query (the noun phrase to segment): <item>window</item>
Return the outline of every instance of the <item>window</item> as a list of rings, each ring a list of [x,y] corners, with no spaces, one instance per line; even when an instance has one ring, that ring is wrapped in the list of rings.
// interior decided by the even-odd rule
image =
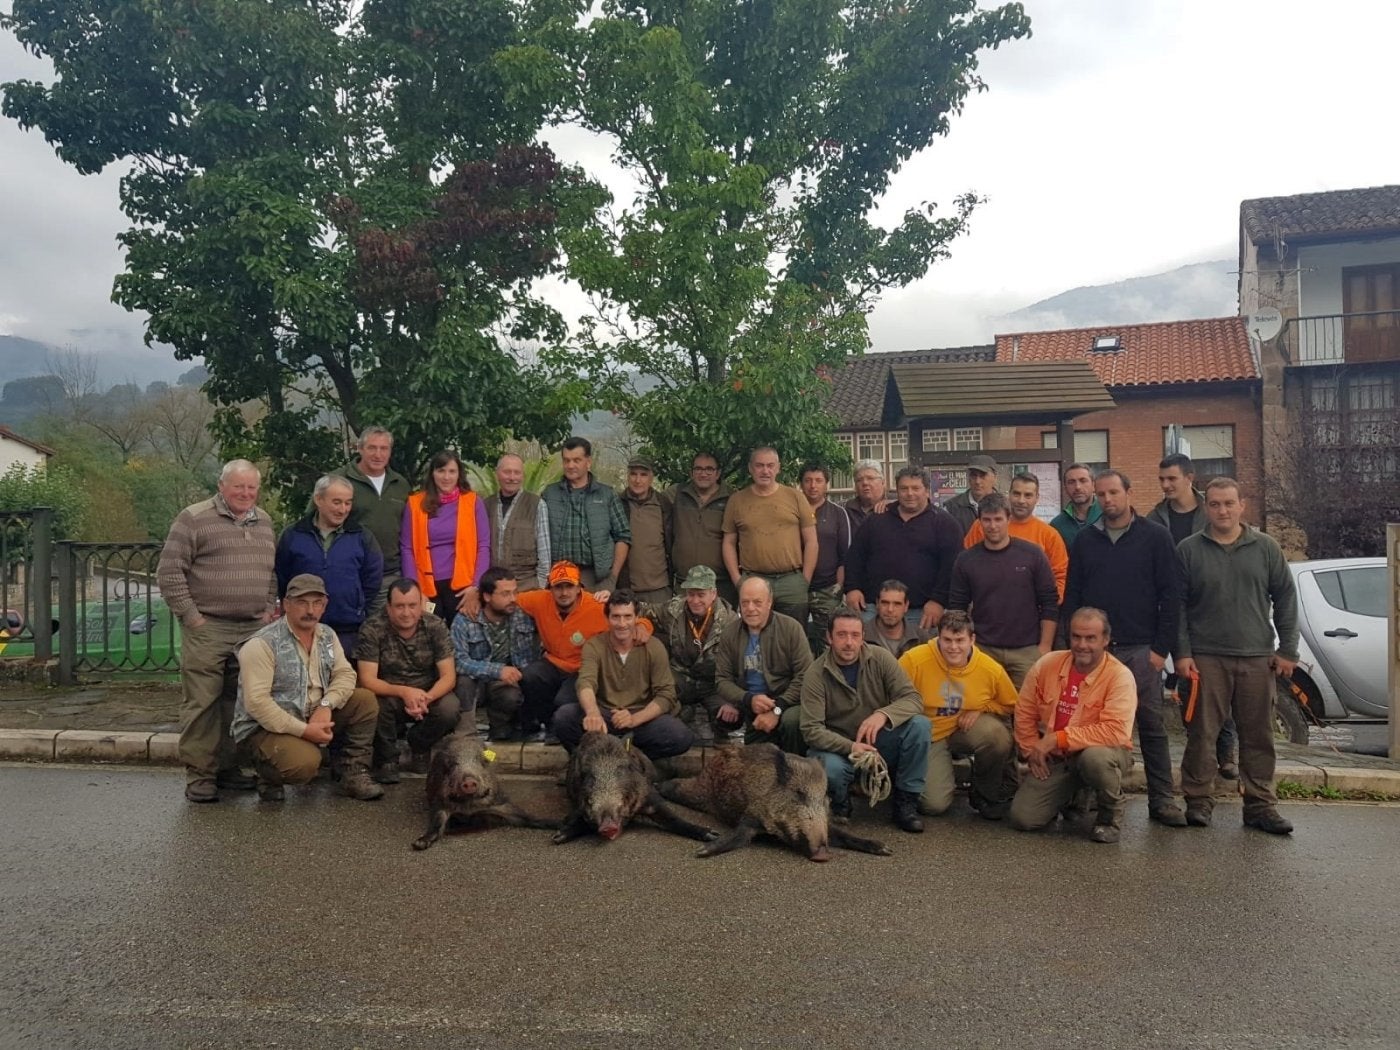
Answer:
[[[1183,426],[1181,451],[1192,459],[1195,467],[1195,484],[1199,489],[1215,477],[1235,477],[1234,438],[1234,425],[1207,425],[1203,426]],[[1164,428],[1163,451],[1167,455],[1166,432]]]
[[[1086,465],[1094,473],[1109,467],[1109,432],[1104,430],[1074,432],[1074,448],[1072,460]],[[1058,435],[1056,431],[1048,431],[1041,434],[1042,448],[1051,449],[1058,448]]]
[[[1383,618],[1387,615],[1387,574],[1385,566],[1374,566],[1315,573],[1315,579],[1321,592],[1328,603],[1335,608],[1361,615]]]
[[[925,429],[922,433],[922,452],[946,452],[952,450],[950,429]]]
[[[850,471],[842,470],[834,470],[830,487],[834,491],[854,491],[853,477]],[[843,445],[848,454],[853,454],[854,448],[854,437],[848,433],[838,433],[833,436],[839,444]]]
[[[1345,362],[1350,363],[1393,361],[1400,357],[1400,264],[1391,263],[1377,266],[1350,267],[1343,270],[1343,308],[1345,315]]]
[[[1309,371],[1303,375],[1303,412],[1302,427],[1321,459],[1337,477],[1364,482],[1383,482],[1394,478],[1400,462],[1400,376],[1392,366]]]
[[[955,451],[977,451],[983,448],[982,427],[969,427],[967,428],[956,428],[953,432],[953,445]]]
[[[874,433],[859,433],[856,438],[856,461],[869,459],[883,464],[886,460],[885,451],[885,435],[879,432]]]
[[[887,483],[892,487],[895,483],[895,476],[908,462],[908,431],[889,431],[886,436],[889,456],[887,475]]]

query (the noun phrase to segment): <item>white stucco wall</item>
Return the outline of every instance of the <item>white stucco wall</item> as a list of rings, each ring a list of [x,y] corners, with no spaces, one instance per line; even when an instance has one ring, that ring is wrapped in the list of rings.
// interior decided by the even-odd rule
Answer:
[[[1400,237],[1299,247],[1298,251],[1299,279],[1299,316],[1310,317],[1339,314],[1343,312],[1342,268],[1400,262]]]
[[[12,439],[0,435],[0,474],[4,473],[16,462],[23,463],[26,468],[44,465],[48,458],[45,454]]]

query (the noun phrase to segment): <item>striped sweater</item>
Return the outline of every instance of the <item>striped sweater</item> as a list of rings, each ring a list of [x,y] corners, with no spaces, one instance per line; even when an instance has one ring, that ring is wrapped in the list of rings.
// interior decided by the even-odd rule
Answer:
[[[198,616],[238,620],[256,619],[272,608],[277,593],[274,566],[276,544],[270,517],[257,508],[237,519],[220,495],[185,508],[173,522],[160,556],[157,578],[161,592],[172,612],[186,627]]]

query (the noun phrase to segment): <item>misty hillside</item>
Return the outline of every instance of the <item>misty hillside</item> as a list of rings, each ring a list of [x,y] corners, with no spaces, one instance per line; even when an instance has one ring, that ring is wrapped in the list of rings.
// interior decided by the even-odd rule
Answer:
[[[1237,260],[1222,259],[1183,266],[1171,271],[1101,285],[1081,287],[1066,291],[992,320],[995,333],[1001,333],[1222,317],[1237,313]]]

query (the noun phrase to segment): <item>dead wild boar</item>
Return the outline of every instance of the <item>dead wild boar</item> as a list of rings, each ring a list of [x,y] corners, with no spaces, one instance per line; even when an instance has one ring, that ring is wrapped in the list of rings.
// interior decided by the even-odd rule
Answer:
[[[711,857],[748,845],[760,832],[772,837],[819,863],[831,859],[830,845],[878,855],[890,855],[893,851],[878,841],[853,835],[842,827],[831,825],[825,772],[818,761],[785,753],[770,743],[712,750],[699,777],[670,781],[660,786],[662,795],[673,802],[711,813],[733,828],[728,834],[702,847],[697,856]]]
[[[426,832],[412,843],[414,850],[425,850],[441,838],[451,821],[496,821],[513,826],[557,829],[558,822],[532,817],[508,799],[499,785],[493,765],[487,760],[482,742],[476,735],[455,732],[443,738],[433,749],[426,781],[426,791],[429,809],[429,822]]]
[[[655,771],[651,761],[638,749],[630,747],[619,738],[605,733],[587,732],[569,759],[565,782],[570,811],[553,840],[558,845],[593,831],[606,840],[616,839],[633,817],[646,816],[663,829],[700,841],[709,841],[718,837],[717,832],[686,820],[673,811],[657,791],[654,783]]]

